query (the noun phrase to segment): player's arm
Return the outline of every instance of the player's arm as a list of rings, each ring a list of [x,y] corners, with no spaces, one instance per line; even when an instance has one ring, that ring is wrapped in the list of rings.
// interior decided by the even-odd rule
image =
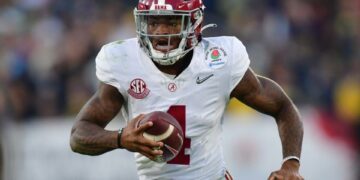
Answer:
[[[77,116],[71,132],[70,144],[73,151],[83,154],[90,155],[98,155],[119,148],[118,143],[118,131],[110,131],[103,128],[118,114],[124,102],[123,97],[115,87],[102,83],[100,83],[99,89],[85,105]],[[142,132],[151,126],[153,124],[145,124],[139,128],[135,128],[136,122],[143,116],[138,116],[129,122],[129,123],[124,129],[120,140],[122,148],[124,148],[130,151],[136,151],[152,159],[157,155],[162,154],[162,152],[153,150],[152,147],[157,147],[163,144],[148,140],[142,136]]]
[[[71,135],[70,144],[73,151],[83,154],[92,155],[98,155],[109,151],[118,148],[117,141],[117,131],[108,131],[104,129],[107,124],[116,116],[120,109],[124,101],[120,93],[112,86],[101,83],[98,90],[91,98],[83,107],[77,116],[76,121],[72,128]]]
[[[282,145],[283,157],[293,156],[300,157],[303,137],[303,127],[298,110],[290,99],[278,84],[267,78],[257,75],[249,68],[240,82],[234,89],[231,94],[231,96],[236,98],[251,107],[263,113],[270,115],[275,118],[277,124]],[[299,167],[300,165],[298,161],[292,159],[283,163],[281,170],[273,173],[270,177],[270,179],[278,176],[279,172],[286,179],[293,176],[297,176],[301,179],[298,173]]]

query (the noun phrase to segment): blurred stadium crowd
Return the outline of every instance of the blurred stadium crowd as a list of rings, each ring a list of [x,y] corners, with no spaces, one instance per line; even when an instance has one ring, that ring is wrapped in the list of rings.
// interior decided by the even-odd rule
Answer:
[[[299,106],[310,106],[318,109],[323,119],[336,125],[335,133],[346,134],[352,137],[360,137],[360,1],[354,0],[231,0],[223,1],[205,0],[206,8],[206,23],[218,23],[218,28],[207,30],[205,36],[234,35],[241,39],[248,49],[253,69],[260,74],[271,78],[278,82]],[[96,81],[94,73],[94,59],[101,46],[108,42],[135,36],[135,32],[132,11],[137,1],[104,0],[100,1],[90,0],[0,0],[0,118],[3,124],[8,121],[25,122],[37,117],[68,116],[75,115],[84,103],[96,89]]]

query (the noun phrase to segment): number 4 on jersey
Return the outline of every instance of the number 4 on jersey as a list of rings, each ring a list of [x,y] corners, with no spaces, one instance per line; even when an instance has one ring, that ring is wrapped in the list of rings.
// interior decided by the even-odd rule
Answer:
[[[183,105],[173,105],[175,106],[171,106],[167,112],[168,113],[172,115],[179,123],[181,126],[184,133],[184,140],[183,145],[179,153],[175,158],[168,162],[166,163],[170,164],[174,164],[189,165],[190,163],[190,156],[189,154],[185,154],[185,149],[190,149],[191,141],[191,139],[187,138],[186,137],[186,107]]]

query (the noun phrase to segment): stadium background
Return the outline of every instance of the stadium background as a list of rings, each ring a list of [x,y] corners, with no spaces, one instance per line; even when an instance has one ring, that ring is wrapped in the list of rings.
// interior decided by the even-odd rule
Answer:
[[[97,83],[94,73],[94,58],[100,47],[105,43],[135,36],[132,11],[137,1],[104,0],[100,1],[88,0],[0,0],[0,151],[3,161],[0,165],[0,178],[13,180],[22,179],[136,179],[135,167],[131,153],[123,151],[116,151],[97,157],[88,157],[75,154],[70,151],[68,142],[71,125],[77,112],[96,89]],[[233,35],[241,39],[246,46],[252,61],[251,67],[260,74],[270,77],[280,84],[300,108],[305,126],[305,132],[301,172],[306,179],[338,179],[351,180],[360,179],[359,175],[360,109],[360,0],[228,0],[224,1],[206,0],[206,23],[217,23],[219,27],[205,31],[205,36]],[[231,100],[224,129],[224,140],[225,154],[230,170],[236,179],[265,179],[269,173],[279,167],[281,158],[281,151],[275,124],[270,118],[257,113],[238,102]],[[114,129],[121,127],[121,120],[117,120],[107,128]]]

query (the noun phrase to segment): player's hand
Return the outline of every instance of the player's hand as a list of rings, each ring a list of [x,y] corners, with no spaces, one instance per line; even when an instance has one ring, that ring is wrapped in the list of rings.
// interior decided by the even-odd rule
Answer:
[[[272,172],[269,177],[268,180],[304,180],[304,179],[299,173],[299,169],[300,165],[298,161],[294,160],[287,160],[289,161],[284,162],[280,170]]]
[[[138,152],[152,160],[154,160],[156,156],[161,155],[164,153],[160,150],[155,150],[163,146],[163,142],[158,142],[146,139],[143,135],[144,131],[151,127],[154,124],[151,122],[149,122],[140,126],[141,127],[136,127],[138,121],[142,119],[143,115],[142,114],[132,119],[128,124],[123,130],[123,132],[121,138],[121,145],[126,149],[132,152]]]

